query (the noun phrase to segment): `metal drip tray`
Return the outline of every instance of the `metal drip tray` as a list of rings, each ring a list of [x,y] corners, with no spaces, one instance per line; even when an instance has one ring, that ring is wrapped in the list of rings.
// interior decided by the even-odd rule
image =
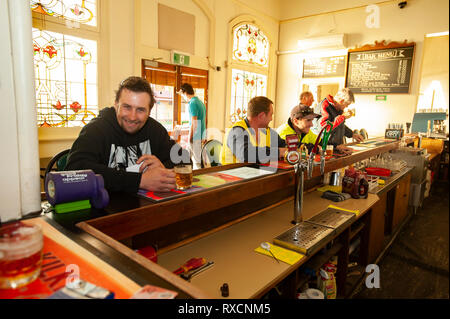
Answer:
[[[312,223],[302,222],[275,238],[274,239],[274,243],[280,246],[282,246],[308,255],[315,251],[319,246],[326,241],[328,236],[332,235],[335,231],[331,228],[326,227],[318,225]]]
[[[343,228],[344,228],[351,224],[356,217],[354,213],[349,212],[333,208],[327,208],[327,209],[309,219],[305,222],[323,226],[328,227],[334,229],[338,232]]]

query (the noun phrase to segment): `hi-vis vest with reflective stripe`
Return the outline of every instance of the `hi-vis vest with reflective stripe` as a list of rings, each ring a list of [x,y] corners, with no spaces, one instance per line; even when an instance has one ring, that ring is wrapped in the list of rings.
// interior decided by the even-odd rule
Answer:
[[[245,121],[246,120],[240,120],[234,124],[231,128],[227,129],[227,131],[224,137],[223,145],[221,150],[220,159],[222,165],[231,164],[240,162],[235,156],[231,149],[227,146],[228,137],[230,133],[234,127],[242,127],[248,133],[250,143],[255,147],[270,147],[271,143],[270,129],[267,128],[264,135],[264,130],[258,130],[259,135],[259,143],[257,143],[254,135],[250,133],[249,129]]]
[[[285,123],[278,128],[277,131],[281,138],[285,140],[287,135],[296,134],[302,144],[314,144],[316,140],[317,136],[317,135],[312,132],[311,129],[301,140],[301,134],[299,134],[287,123]]]

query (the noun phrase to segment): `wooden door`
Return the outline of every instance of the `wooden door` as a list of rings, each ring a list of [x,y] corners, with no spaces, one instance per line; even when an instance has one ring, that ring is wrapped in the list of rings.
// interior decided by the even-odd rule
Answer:
[[[142,77],[146,79],[150,84],[152,88],[156,102],[151,111],[151,116],[163,125],[167,130],[169,132],[173,131],[174,127],[176,124],[177,118],[173,115],[177,114],[177,100],[180,97],[176,94],[177,84],[177,66],[164,63],[146,60],[142,60]]]
[[[198,69],[142,59],[142,75],[151,85],[157,102],[152,110],[151,116],[153,117],[166,127],[170,134],[177,128],[177,129],[182,136],[188,132],[189,124],[189,114],[187,111],[186,105],[181,96],[177,93],[183,83],[188,83],[192,85],[196,94],[204,103],[208,110],[208,70]]]
[[[191,84],[195,92],[195,94],[205,105],[207,111],[208,107],[208,71],[204,70],[187,67],[179,67],[180,77],[180,82],[179,84],[180,88],[183,83],[187,83]],[[181,100],[180,98],[178,108],[178,117],[181,121],[179,123],[184,127],[189,120],[188,117],[187,103]]]

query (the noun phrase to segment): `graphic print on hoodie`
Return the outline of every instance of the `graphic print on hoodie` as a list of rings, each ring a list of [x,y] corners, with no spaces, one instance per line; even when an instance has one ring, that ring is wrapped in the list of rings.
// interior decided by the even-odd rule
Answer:
[[[115,145],[117,144],[111,144],[110,156],[109,158],[108,167],[116,169],[120,169],[123,170],[132,165],[135,165],[137,160],[144,154],[152,154],[151,151],[150,141],[149,140],[142,142],[137,145],[131,145],[126,147]]]

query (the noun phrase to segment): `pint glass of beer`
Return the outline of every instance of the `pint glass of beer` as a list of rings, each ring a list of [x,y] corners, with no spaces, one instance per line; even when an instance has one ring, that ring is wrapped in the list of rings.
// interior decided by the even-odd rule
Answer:
[[[21,287],[33,281],[39,276],[42,262],[43,240],[43,234],[41,228],[37,225],[31,225],[20,222],[15,222],[4,226],[0,228],[0,289],[13,289]]]
[[[333,155],[333,151],[334,147],[333,145],[327,145],[326,150],[326,156],[331,156]]]
[[[177,189],[182,190],[189,189],[192,185],[193,176],[192,171],[192,164],[179,164],[174,167],[174,171],[176,175],[176,185]]]

